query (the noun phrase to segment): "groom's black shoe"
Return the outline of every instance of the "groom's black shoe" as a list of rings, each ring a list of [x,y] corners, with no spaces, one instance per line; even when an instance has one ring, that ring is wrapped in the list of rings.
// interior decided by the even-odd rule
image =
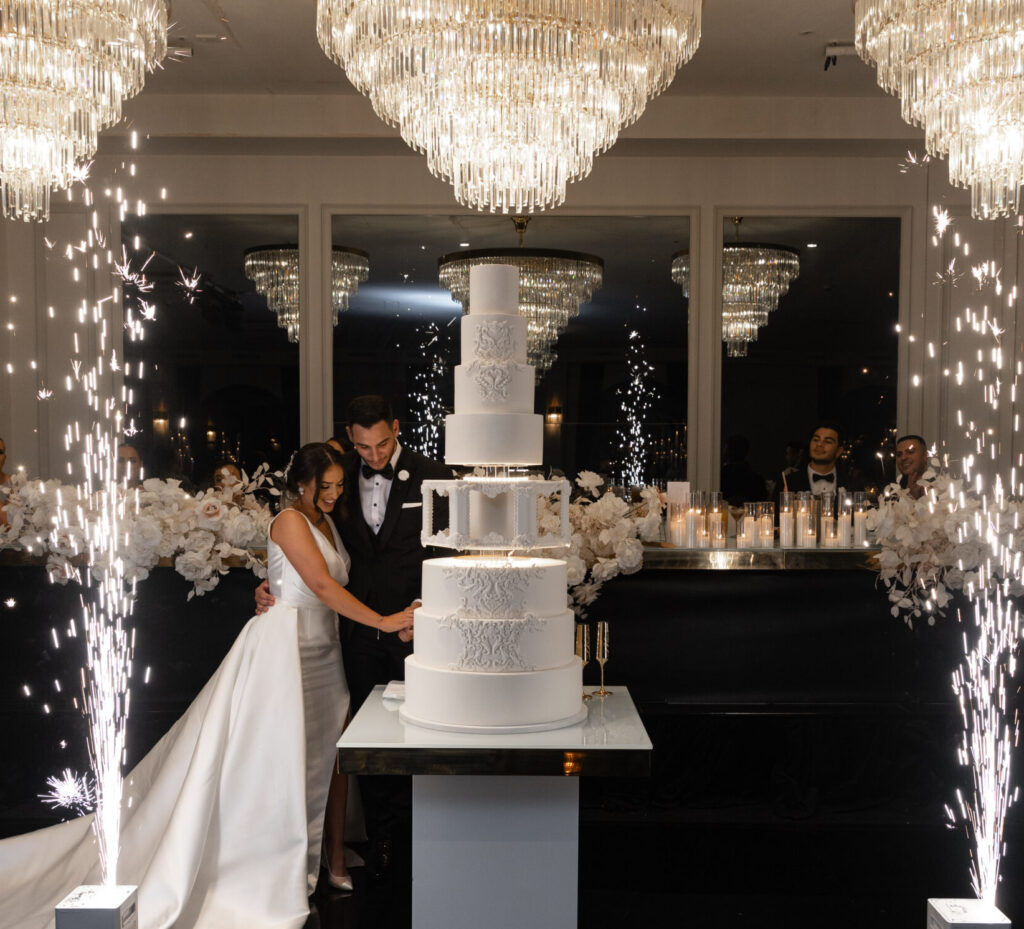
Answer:
[[[393,846],[390,838],[379,838],[371,841],[366,863],[368,873],[373,879],[380,880],[387,876],[390,872],[393,861]]]

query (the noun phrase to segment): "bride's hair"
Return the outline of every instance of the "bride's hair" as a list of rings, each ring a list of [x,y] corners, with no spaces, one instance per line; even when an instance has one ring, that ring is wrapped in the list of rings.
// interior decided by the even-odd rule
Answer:
[[[315,488],[312,504],[318,508],[318,502],[320,486],[324,473],[332,464],[343,468],[343,458],[337,450],[325,443],[308,443],[295,452],[284,475],[286,492],[291,499],[298,498],[300,494],[299,485],[313,481]],[[343,517],[345,512],[345,502],[348,496],[347,481],[342,494],[334,507]]]

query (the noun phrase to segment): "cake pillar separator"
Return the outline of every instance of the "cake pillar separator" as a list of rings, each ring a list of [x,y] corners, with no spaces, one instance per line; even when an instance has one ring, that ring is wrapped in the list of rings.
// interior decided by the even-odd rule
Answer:
[[[452,535],[462,539],[468,538],[470,529],[469,500],[469,486],[461,482],[449,491],[450,525]]]
[[[426,545],[434,533],[433,524],[434,492],[431,488],[427,487],[422,490],[423,502],[422,516],[421,543]]]

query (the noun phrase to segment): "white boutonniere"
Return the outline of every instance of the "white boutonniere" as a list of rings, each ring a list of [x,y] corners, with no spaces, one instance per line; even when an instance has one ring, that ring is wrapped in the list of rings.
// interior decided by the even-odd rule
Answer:
[[[408,471],[403,469],[398,472],[397,476],[400,481],[406,481],[409,479],[410,475]]]

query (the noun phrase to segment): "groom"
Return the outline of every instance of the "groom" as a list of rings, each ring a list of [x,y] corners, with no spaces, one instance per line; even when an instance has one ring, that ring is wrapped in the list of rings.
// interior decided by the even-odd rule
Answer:
[[[398,442],[399,424],[388,401],[377,394],[357,397],[347,407],[347,436],[354,449],[344,454],[346,507],[336,507],[332,515],[351,560],[348,590],[366,605],[384,615],[402,610],[420,597],[422,564],[429,554],[421,546],[422,508],[421,484],[424,479],[452,479],[450,468],[404,447]],[[376,685],[404,679],[404,660],[412,651],[411,641],[341,619],[345,669],[354,715]],[[409,808],[408,777],[375,776],[360,779],[368,835],[372,843],[367,866],[375,876],[382,876],[392,862],[391,836],[396,810]],[[261,609],[274,603],[265,581],[257,590],[256,600]],[[438,506],[437,517],[443,519],[443,507]]]
[[[422,509],[421,482],[426,479],[451,479],[451,469],[399,444],[399,424],[388,401],[379,395],[357,396],[348,406],[347,435],[354,449],[345,456],[345,480],[348,491],[347,513],[335,519],[351,561],[349,591],[366,605],[385,615],[402,609],[420,597],[423,560],[429,556],[420,543]],[[343,653],[354,715],[376,685],[404,678],[404,660],[412,651],[412,643],[351,622],[343,623]],[[381,877],[392,861],[391,834],[397,810],[407,809],[410,803],[408,778],[379,776],[360,778],[368,835],[372,843],[368,863],[371,873]]]

